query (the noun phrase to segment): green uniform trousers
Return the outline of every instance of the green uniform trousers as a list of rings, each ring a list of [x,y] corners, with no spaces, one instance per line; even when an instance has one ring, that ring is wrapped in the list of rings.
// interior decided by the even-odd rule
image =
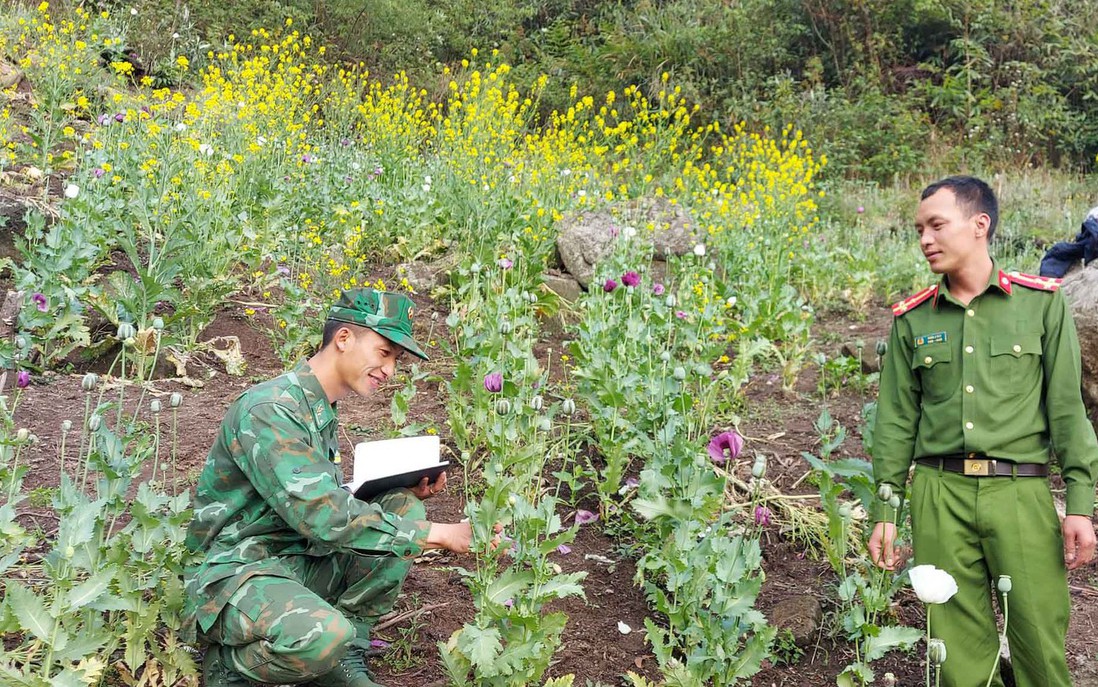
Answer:
[[[958,592],[949,602],[930,608],[931,634],[945,641],[948,659],[942,666],[942,684],[948,687],[983,687],[993,666],[998,666],[999,636],[992,601],[999,575],[1010,575],[1013,587],[1007,598],[1009,613],[1008,640],[1017,687],[1072,687],[1065,655],[1065,643],[1070,607],[1060,523],[1046,479],[1035,477],[970,477],[927,466],[917,465],[909,493],[916,564],[931,564],[949,573],[957,580]],[[1004,685],[997,672],[993,685]]]
[[[324,557],[299,555],[282,559],[295,573],[295,578],[258,576],[248,579],[231,598],[209,631],[201,637],[206,642],[231,647],[231,667],[249,680],[262,683],[300,683],[334,669],[353,640],[365,641],[373,625],[395,605],[403,582],[413,563],[410,559],[388,556],[367,556],[341,551]],[[425,520],[425,507],[408,489],[384,493],[376,501],[386,510],[414,520]]]

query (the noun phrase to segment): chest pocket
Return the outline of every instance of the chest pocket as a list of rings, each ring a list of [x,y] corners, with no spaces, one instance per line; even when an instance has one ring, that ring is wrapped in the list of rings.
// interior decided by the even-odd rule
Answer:
[[[1022,334],[1002,334],[993,336],[990,341],[991,383],[1007,391],[1017,389],[1019,385],[1039,384],[1040,380],[1040,365],[1042,353],[1041,339],[1040,335],[1032,333]]]
[[[936,343],[918,347],[913,352],[911,363],[912,370],[920,381],[923,397],[928,400],[934,402],[946,399],[954,392],[958,382],[958,377],[954,372],[952,363],[953,351],[951,346],[947,343]]]

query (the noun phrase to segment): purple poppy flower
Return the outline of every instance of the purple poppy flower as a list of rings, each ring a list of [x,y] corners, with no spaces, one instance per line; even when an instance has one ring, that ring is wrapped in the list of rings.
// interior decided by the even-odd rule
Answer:
[[[687,317],[687,313],[685,311],[679,310],[675,312],[675,316],[680,319],[684,319]]]
[[[98,115],[96,119],[97,123],[101,126],[105,126],[109,125],[112,120],[110,114],[103,113]]]
[[[615,226],[611,226],[609,230],[610,236],[614,238],[616,238],[619,234],[619,228]]]
[[[498,266],[502,269],[505,270],[509,269],[513,267],[513,261],[507,258],[502,258],[497,261]]]
[[[575,516],[575,520],[578,525],[584,525],[596,522],[599,518],[598,514],[584,509],[577,509]]]
[[[614,291],[618,286],[617,282],[612,279],[607,279],[603,285],[603,290],[608,293]]]
[[[32,295],[32,300],[35,304],[38,311],[45,312],[48,310],[48,300],[46,296],[39,292],[37,292]]]
[[[625,486],[629,488],[635,488],[639,486],[639,479],[635,477],[628,477],[625,481]]]
[[[659,296],[663,295],[665,291],[665,286],[661,283],[655,283],[652,290],[654,296]]]
[[[571,547],[565,544],[562,544],[557,547],[558,552],[564,555],[570,554],[572,551]]]
[[[302,162],[306,164],[312,163],[313,162],[315,158],[311,155],[310,154],[306,154],[302,156]]]
[[[352,144],[351,143],[350,139],[346,138],[342,138],[340,142],[341,146],[346,147],[350,146]]]
[[[345,175],[344,179],[345,183],[349,184],[353,182],[353,177],[350,175]]]
[[[857,211],[858,214],[862,214],[865,212],[865,208],[862,206],[858,206],[856,211]]]
[[[292,272],[289,267],[285,265],[277,265],[276,271],[280,274],[284,275],[288,275]]]
[[[484,378],[484,386],[486,390],[492,393],[498,393],[502,390],[503,382],[502,372],[493,372],[488,374]]]
[[[380,649],[388,648],[390,645],[390,643],[383,640],[377,639],[371,639],[370,644],[371,648]]]
[[[734,430],[723,432],[713,437],[709,443],[707,449],[712,460],[717,463],[723,463],[728,460],[737,458],[742,450],[744,443],[743,437]]]
[[[761,505],[755,507],[754,517],[756,525],[767,526],[771,525],[771,516],[772,514],[769,508]]]
[[[29,371],[24,370],[20,370],[16,377],[16,384],[18,388],[26,388],[30,383],[30,375]]]
[[[513,598],[509,598],[503,602],[503,605],[508,608],[512,608],[514,603],[514,602]]]
[[[125,121],[126,117],[125,113],[120,112],[114,115],[114,120],[117,122],[121,123]]]
[[[105,173],[105,171],[101,168],[96,168],[94,169],[93,174],[97,179],[103,177]]]
[[[640,275],[634,271],[627,271],[621,276],[621,280],[624,285],[628,287],[635,287],[639,285],[640,281]]]

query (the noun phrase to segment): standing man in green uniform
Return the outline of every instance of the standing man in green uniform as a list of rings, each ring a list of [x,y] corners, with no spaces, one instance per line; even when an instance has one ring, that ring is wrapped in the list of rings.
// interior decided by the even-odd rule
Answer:
[[[989,255],[988,245],[998,222],[997,200],[986,182],[970,177],[950,177],[925,188],[915,221],[920,246],[939,283],[893,306],[895,317],[881,374],[874,463],[875,479],[902,496],[911,464],[915,465],[909,495],[915,562],[935,565],[955,577],[960,591],[935,611],[932,632],[946,643],[950,658],[942,665],[943,683],[949,687],[981,687],[998,661],[999,641],[991,599],[998,576],[1011,576],[1009,642],[1018,687],[1068,687],[1072,684],[1064,653],[1070,605],[1065,572],[1090,562],[1096,549],[1092,521],[1098,465],[1098,444],[1081,400],[1079,346],[1071,313],[1056,280],[1002,272]],[[896,565],[894,512],[878,503],[869,548],[877,565],[890,570]],[[1054,451],[1066,488],[1066,517],[1059,519],[1048,487],[1048,464]]]
[[[247,390],[230,407],[197,485],[194,518],[189,528],[187,546],[205,558],[185,571],[185,584],[189,614],[196,621],[198,636],[208,644],[203,664],[206,687],[247,686],[253,682],[306,684],[329,687],[373,687],[364,663],[369,631],[378,618],[392,608],[414,557],[428,547],[468,552],[472,535],[470,525],[427,523],[422,500],[445,487],[445,472],[435,483],[389,492],[371,502],[359,501],[343,488],[338,449],[336,403],[351,394],[371,395],[394,374],[397,360],[405,350],[425,360],[426,356],[411,335],[412,302],[406,295],[363,289],[346,291],[328,315],[320,351],[285,374]]]

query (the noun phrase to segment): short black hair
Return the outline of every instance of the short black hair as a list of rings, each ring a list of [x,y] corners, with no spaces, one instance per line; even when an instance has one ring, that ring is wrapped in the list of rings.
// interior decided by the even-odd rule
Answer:
[[[990,225],[988,231],[988,242],[992,239],[997,228],[999,213],[998,201],[993,191],[987,183],[980,179],[972,176],[959,175],[945,178],[931,184],[924,189],[921,195],[921,200],[925,200],[940,190],[947,189],[953,192],[959,205],[972,214],[983,213],[988,215],[990,219]]]
[[[328,319],[325,323],[322,336],[321,349],[326,348],[332,341],[338,331],[342,328],[347,328],[353,333],[360,334],[365,328],[355,324],[333,319]]]

